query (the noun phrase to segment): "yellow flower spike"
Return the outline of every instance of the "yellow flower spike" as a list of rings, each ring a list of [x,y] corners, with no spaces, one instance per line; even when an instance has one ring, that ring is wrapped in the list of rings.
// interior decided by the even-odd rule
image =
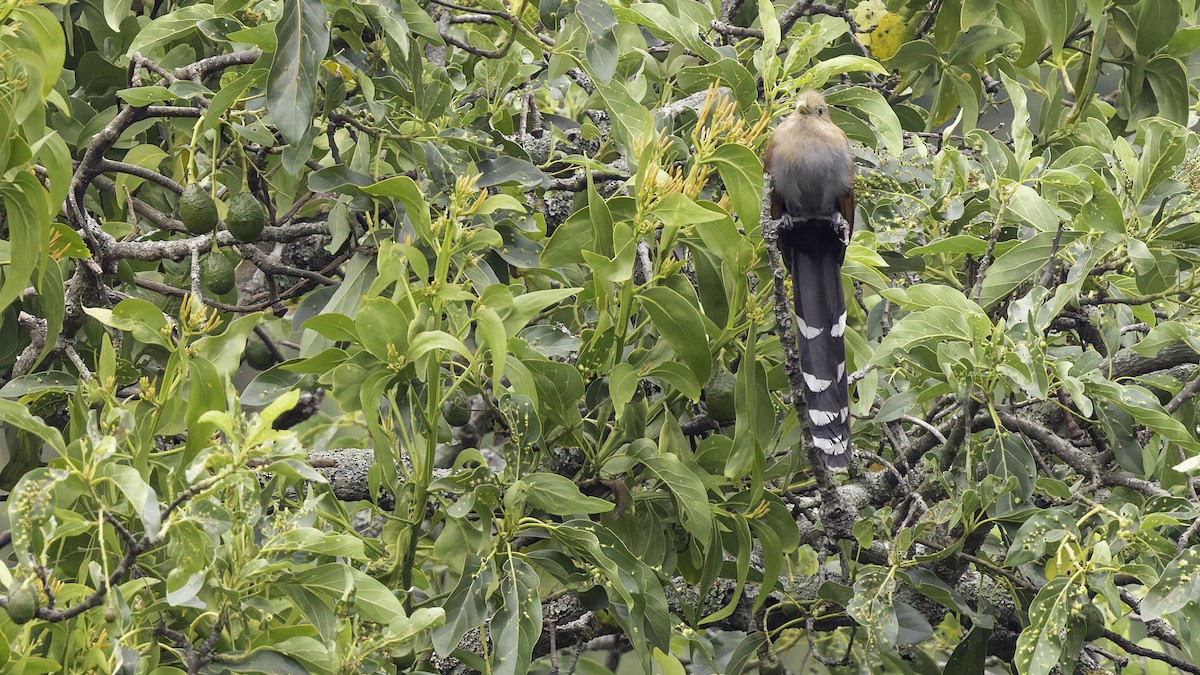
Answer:
[[[157,392],[155,382],[148,377],[144,376],[139,378],[138,383],[138,387],[140,394],[139,399],[151,404],[156,404]]]
[[[479,191],[473,204],[464,211],[464,215],[474,214],[483,204],[489,196],[488,192],[484,190]]]

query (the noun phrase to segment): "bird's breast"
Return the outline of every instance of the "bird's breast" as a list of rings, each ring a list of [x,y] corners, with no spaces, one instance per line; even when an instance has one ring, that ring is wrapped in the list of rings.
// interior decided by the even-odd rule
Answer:
[[[784,202],[789,212],[796,216],[801,212],[829,214],[836,210],[838,199],[850,192],[852,172],[852,161],[848,148],[829,143],[815,142],[799,139],[775,144],[767,169],[774,178],[776,191]]]

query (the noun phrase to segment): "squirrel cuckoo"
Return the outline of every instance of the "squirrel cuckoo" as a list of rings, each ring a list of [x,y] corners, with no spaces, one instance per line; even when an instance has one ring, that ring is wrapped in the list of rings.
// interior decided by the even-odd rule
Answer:
[[[764,169],[775,179],[771,200],[772,218],[787,217],[779,235],[779,249],[791,276],[806,403],[813,443],[828,469],[847,468],[850,454],[849,400],[844,341],[846,314],[840,271],[854,217],[854,167],[847,136],[831,119],[823,95],[808,89],[799,93],[796,110],[779,124],[769,140],[764,157]]]

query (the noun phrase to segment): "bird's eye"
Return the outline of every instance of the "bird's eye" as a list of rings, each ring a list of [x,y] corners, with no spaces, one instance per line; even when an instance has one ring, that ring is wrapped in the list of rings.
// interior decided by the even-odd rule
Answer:
[[[825,115],[826,110],[825,106],[818,106],[816,111],[819,117]]]

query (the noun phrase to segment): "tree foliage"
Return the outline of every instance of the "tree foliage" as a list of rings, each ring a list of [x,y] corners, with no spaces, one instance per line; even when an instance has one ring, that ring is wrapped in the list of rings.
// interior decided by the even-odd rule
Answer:
[[[400,1],[111,0],[0,6],[0,409],[7,458],[0,480],[9,492],[0,659],[12,672],[610,672],[624,651],[636,671],[770,673],[808,660],[894,672],[980,672],[997,661],[1024,675],[1094,669],[1199,672],[1198,460],[1200,183],[1191,65],[1200,46],[1194,2],[1029,0],[811,2]],[[844,262],[855,457],[849,476],[830,476],[809,462],[782,271],[773,244],[778,224],[762,214],[762,146],[800,88],[825,90],[834,119],[856,143],[859,221]],[[239,220],[247,194],[266,208],[266,227],[197,229],[185,191]]]

